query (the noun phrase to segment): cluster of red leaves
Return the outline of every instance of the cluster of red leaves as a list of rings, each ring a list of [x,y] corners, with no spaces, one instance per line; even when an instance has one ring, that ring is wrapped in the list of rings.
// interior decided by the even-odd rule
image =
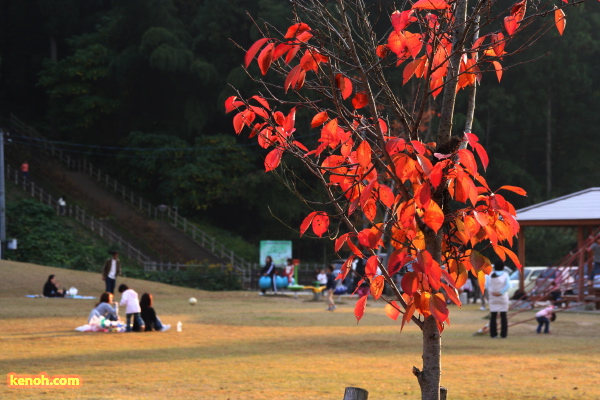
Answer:
[[[488,245],[502,261],[509,258],[519,267],[519,260],[510,249],[519,230],[515,209],[498,191],[506,190],[525,196],[523,189],[507,185],[493,191],[479,172],[480,164],[485,170],[489,162],[487,154],[475,134],[466,133],[462,141],[467,145],[446,154],[435,152],[436,144],[390,136],[384,120],[372,121],[372,130],[383,134],[385,152],[373,148],[372,142],[357,134],[360,122],[362,130],[369,119],[358,112],[370,102],[366,93],[356,92],[350,79],[341,72],[334,76],[334,89],[344,102],[349,99],[354,111],[353,125],[344,126],[341,118],[329,116],[328,110],[317,111],[311,122],[312,128],[320,128],[319,144],[312,150],[294,139],[296,109],[292,108],[287,114],[274,110],[265,98],[256,95],[246,101],[233,96],[225,101],[226,112],[237,111],[232,121],[237,135],[247,126],[264,149],[274,147],[265,158],[265,171],[276,169],[287,150],[299,156],[313,158],[330,187],[338,188],[345,200],[347,217],[359,211],[372,223],[371,227],[358,232],[345,233],[336,239],[335,251],[347,246],[352,254],[343,265],[339,280],[350,273],[353,259],[366,257],[363,251],[372,254],[383,246],[382,237],[384,231],[389,234],[394,250],[385,266],[373,255],[367,259],[364,280],[369,282],[372,296],[377,300],[382,294],[385,278],[376,272],[382,267],[390,277],[409,264],[412,270],[402,277],[402,306],[395,302],[388,302],[386,314],[395,320],[402,313],[402,326],[416,314],[435,317],[441,332],[449,315],[446,300],[461,305],[456,290],[465,283],[469,273],[477,277],[482,288],[491,269],[491,261],[475,250],[476,245]],[[393,28],[387,43],[376,50],[378,56],[385,57],[391,52],[398,56],[398,65],[412,58],[404,67],[403,78],[405,83],[414,76],[428,80],[433,94],[437,95],[442,89],[447,71],[452,39],[445,33],[433,38],[439,18],[452,18],[446,0],[419,0],[407,11],[393,13],[391,17]],[[298,64],[290,68],[284,83],[284,90],[303,88],[307,72],[319,73],[321,65],[330,61],[307,43],[313,36],[309,25],[298,23],[289,28],[282,42],[271,38],[260,39],[249,48],[244,59],[247,67],[255,57],[263,75],[280,57],[287,66],[301,53]],[[459,88],[474,85],[480,74],[475,53],[480,52],[492,62],[500,80],[502,68],[498,60],[503,54],[508,39],[518,30],[525,13],[525,0],[515,4],[504,21],[505,36],[501,31],[484,35],[461,57]],[[307,216],[300,226],[301,236],[310,228],[319,238],[328,232],[330,218],[325,211],[314,211]],[[438,263],[426,248],[425,237],[427,229],[442,235],[442,261]],[[432,197],[440,189],[446,190],[451,202],[465,206],[454,210],[444,209]],[[423,34],[411,33],[405,29],[417,21],[425,21],[428,27]],[[356,320],[362,319],[367,300],[365,296],[358,300],[355,309]],[[564,27],[564,12],[557,10],[557,26],[561,34]],[[405,189],[399,193],[383,182],[395,181]],[[433,11],[422,18],[416,16],[423,10]],[[384,214],[392,217],[384,223],[380,222]]]

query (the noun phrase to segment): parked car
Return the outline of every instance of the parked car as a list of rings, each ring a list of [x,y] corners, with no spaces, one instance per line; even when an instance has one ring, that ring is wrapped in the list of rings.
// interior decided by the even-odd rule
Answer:
[[[578,267],[558,267],[538,266],[522,267],[524,274],[524,289],[526,293],[542,294],[548,289],[551,284],[556,283],[558,286],[557,290],[564,294],[564,293],[575,289],[577,280]],[[513,298],[515,293],[519,288],[519,280],[521,271],[517,270],[510,275],[511,287],[509,290],[509,298]]]
[[[519,282],[522,270],[524,274],[524,288],[525,292],[530,292],[534,287],[536,279],[541,276],[544,271],[549,268],[546,266],[531,266],[529,267],[522,267],[521,270],[517,269],[510,275],[510,279],[511,287],[508,292],[509,299],[513,299],[514,294],[519,288]]]

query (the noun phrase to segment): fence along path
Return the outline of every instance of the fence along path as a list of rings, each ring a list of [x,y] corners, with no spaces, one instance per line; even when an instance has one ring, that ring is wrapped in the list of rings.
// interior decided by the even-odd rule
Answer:
[[[239,256],[216,240],[213,236],[209,235],[193,223],[182,217],[178,214],[177,209],[166,205],[160,205],[156,206],[145,200],[123,185],[91,164],[84,159],[76,158],[57,148],[50,142],[44,138],[35,130],[11,114],[10,122],[15,131],[21,135],[23,139],[28,139],[44,150],[53,157],[59,160],[70,170],[85,173],[92,177],[108,189],[118,195],[124,201],[150,218],[166,218],[169,223],[199,245],[226,263],[243,270],[250,271],[256,264],[251,263]],[[178,269],[179,264],[150,262],[144,266],[147,270],[168,269]]]
[[[65,214],[73,218],[107,241],[111,243],[119,246],[121,252],[130,259],[143,266],[154,263],[151,259],[110,229],[102,222],[86,213],[83,209],[78,206],[66,205]],[[5,171],[7,179],[11,181],[35,198],[59,212],[58,200],[31,181],[22,177],[19,170],[8,165],[5,165]]]

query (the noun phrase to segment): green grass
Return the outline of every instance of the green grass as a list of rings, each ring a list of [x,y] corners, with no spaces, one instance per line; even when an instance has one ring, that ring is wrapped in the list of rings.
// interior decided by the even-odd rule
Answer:
[[[80,294],[99,296],[104,287],[99,274],[12,262],[0,261],[0,344],[0,371],[6,376],[10,371],[19,374],[80,375],[84,385],[77,389],[10,389],[0,384],[1,399],[160,399],[164,398],[225,400],[230,399],[341,399],[346,386],[365,387],[371,400],[420,399],[419,388],[410,368],[421,365],[421,333],[412,323],[400,334],[399,323],[385,317],[382,302],[369,302],[366,315],[357,326],[353,312],[353,300],[342,299],[335,312],[327,312],[325,302],[307,301],[313,297],[259,296],[254,292],[208,292],[125,278],[119,279],[118,283],[127,283],[140,294],[147,291],[154,295],[156,309],[164,322],[174,325],[182,320],[183,332],[113,334],[76,332],[74,328],[84,323],[95,301],[67,299],[28,299],[25,294],[39,293],[48,274],[55,273],[61,285],[78,287]],[[449,399],[540,399],[600,399],[600,314],[561,313],[551,327],[552,335],[536,335],[534,322],[511,326],[507,340],[496,340],[472,334],[485,324],[485,313],[472,304],[462,308],[451,307],[451,324],[443,333],[442,384],[449,388]],[[196,306],[188,306],[187,299],[193,295],[199,300]],[[530,318],[533,314],[529,311],[522,318]]]

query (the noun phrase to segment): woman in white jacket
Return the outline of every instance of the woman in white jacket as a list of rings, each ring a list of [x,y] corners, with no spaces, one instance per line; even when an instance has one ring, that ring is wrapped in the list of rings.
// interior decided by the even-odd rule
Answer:
[[[511,287],[509,275],[504,270],[504,263],[499,259],[494,265],[494,271],[490,276],[486,283],[486,287],[489,293],[489,301],[488,301],[491,313],[490,324],[490,334],[491,338],[498,338],[497,325],[497,316],[500,312],[501,325],[500,334],[501,338],[507,338],[508,329],[507,314],[509,306],[509,302],[508,291]]]

